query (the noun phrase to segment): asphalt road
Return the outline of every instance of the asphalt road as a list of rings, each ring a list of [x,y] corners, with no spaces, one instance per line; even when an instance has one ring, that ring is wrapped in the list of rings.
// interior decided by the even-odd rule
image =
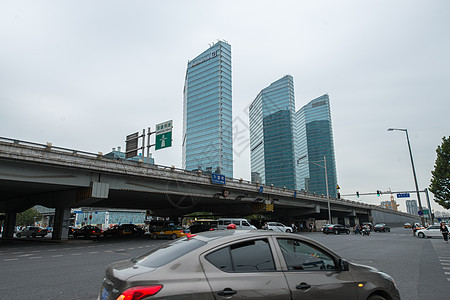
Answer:
[[[115,261],[132,258],[162,244],[164,240],[152,240],[148,238],[134,239],[100,239],[96,241],[85,240],[56,243],[37,238],[34,242],[24,240],[18,241],[0,241],[0,299],[96,299],[106,266]],[[382,270],[394,277],[403,299],[423,300],[448,298],[450,287],[450,244],[445,244],[442,239],[420,239],[411,235],[411,229],[395,228],[389,233],[373,233],[368,237],[349,235],[325,235],[321,233],[301,233],[322,243],[353,262],[369,265]]]

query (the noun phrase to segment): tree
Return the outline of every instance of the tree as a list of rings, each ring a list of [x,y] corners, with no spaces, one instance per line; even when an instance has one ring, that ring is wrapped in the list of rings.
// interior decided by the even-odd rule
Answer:
[[[450,135],[448,138],[442,137],[442,145],[438,146],[436,150],[437,156],[435,163],[434,171],[432,171],[432,177],[430,186],[430,190],[434,195],[435,201],[446,209],[450,209]]]
[[[41,220],[43,216],[34,208],[31,208],[21,213],[17,213],[16,224],[18,225],[27,226],[34,225],[35,221],[41,221]]]

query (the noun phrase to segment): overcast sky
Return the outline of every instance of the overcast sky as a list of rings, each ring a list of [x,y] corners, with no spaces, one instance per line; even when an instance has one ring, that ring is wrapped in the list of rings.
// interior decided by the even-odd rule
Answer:
[[[293,75],[297,110],[316,97],[328,93],[330,97],[338,180],[342,194],[367,193],[382,190],[402,191],[415,189],[405,132],[387,132],[388,127],[408,129],[420,190],[428,188],[436,156],[435,151],[443,136],[450,136],[450,17],[450,1],[416,1],[412,0],[394,1],[320,1],[112,1],[26,1],[0,0],[0,136],[93,152],[109,152],[112,147],[125,146],[125,136],[168,120],[174,120],[173,147],[152,152],[157,164],[181,167],[181,147],[183,88],[187,63],[219,39],[229,42],[232,48],[234,143],[234,178],[250,179],[248,123],[248,107],[260,90],[287,74]],[[388,195],[348,199],[378,204],[382,200],[390,200]],[[431,193],[432,209],[445,210],[434,202]],[[401,210],[405,210],[404,200],[399,200]],[[422,194],[423,206],[427,202]]]

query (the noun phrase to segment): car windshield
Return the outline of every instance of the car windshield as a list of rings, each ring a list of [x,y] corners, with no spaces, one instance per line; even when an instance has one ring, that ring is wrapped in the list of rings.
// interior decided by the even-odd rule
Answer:
[[[132,261],[136,263],[147,267],[156,268],[164,265],[206,244],[206,242],[195,239],[186,239],[180,239],[162,246],[132,260]]]

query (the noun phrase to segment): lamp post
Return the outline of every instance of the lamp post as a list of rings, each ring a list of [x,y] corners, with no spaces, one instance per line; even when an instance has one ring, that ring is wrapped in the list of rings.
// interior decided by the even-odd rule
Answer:
[[[412,167],[413,174],[414,178],[416,191],[418,200],[419,206],[420,211],[423,211],[420,197],[417,180],[414,164],[413,159],[410,143],[407,129],[389,128],[388,131],[404,131],[406,134],[407,141],[409,150]],[[421,220],[422,224],[425,228],[425,224],[424,220],[423,215],[421,215]]]
[[[316,165],[320,167],[325,169],[325,176],[326,190],[327,196],[328,214],[328,224],[332,224],[331,219],[331,213],[330,202],[328,184],[327,166],[326,163],[326,157],[325,155],[323,161],[324,165],[323,166],[317,163],[318,162],[323,162],[321,161],[309,161],[305,163],[311,163]],[[307,157],[306,155],[297,159],[297,164],[298,164],[302,163],[299,161]]]

